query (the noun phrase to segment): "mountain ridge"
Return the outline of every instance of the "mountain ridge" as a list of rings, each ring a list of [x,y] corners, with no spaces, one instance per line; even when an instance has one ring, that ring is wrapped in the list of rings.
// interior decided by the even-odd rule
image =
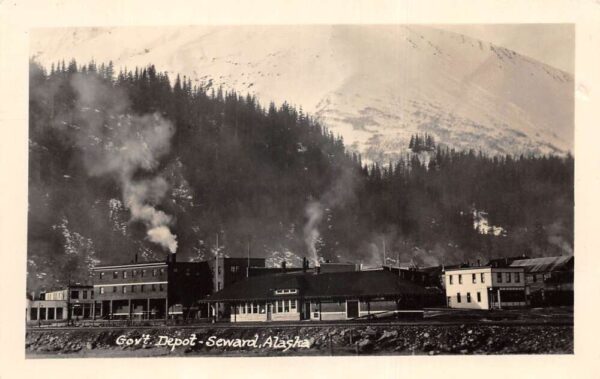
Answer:
[[[129,28],[69,30],[34,38],[31,51],[35,58],[46,64],[62,59],[113,61],[117,67],[143,66],[151,63],[173,75],[179,74],[191,78],[194,84],[253,93],[262,103],[287,101],[314,115],[335,133],[341,135],[349,148],[362,154],[366,161],[386,162],[404,155],[410,134],[428,132],[452,147],[464,150],[467,146],[494,154],[565,154],[573,149],[573,77],[567,73],[507,49],[455,33],[419,25],[362,27],[354,26],[250,26],[163,28],[156,30]]]

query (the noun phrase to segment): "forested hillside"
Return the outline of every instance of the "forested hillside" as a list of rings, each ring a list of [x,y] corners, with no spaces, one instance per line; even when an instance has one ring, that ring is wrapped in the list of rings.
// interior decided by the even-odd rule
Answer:
[[[264,106],[251,96],[194,86],[188,78],[172,78],[151,66],[117,73],[111,64],[78,64],[74,61],[44,68],[32,61],[30,75],[28,285],[31,289],[87,279],[87,268],[91,265],[130,262],[136,253],[141,260],[161,259],[175,250],[180,260],[208,259],[218,250],[230,256],[246,256],[248,249],[253,257],[296,259],[302,257],[381,264],[384,244],[387,257],[421,264],[456,263],[469,259],[526,254],[532,256],[573,253],[573,158],[537,157],[488,156],[480,152],[450,150],[442,142],[432,140],[405,157],[385,166],[363,164],[359,155],[347,153],[342,140],[300,110],[285,104]]]

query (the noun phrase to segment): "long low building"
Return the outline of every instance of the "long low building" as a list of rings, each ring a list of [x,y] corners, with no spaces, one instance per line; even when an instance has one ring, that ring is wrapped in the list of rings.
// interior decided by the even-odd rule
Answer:
[[[524,269],[527,295],[530,304],[534,306],[545,305],[573,305],[574,293],[573,285],[574,281],[574,256],[563,256],[532,258],[516,260],[510,263],[509,267]]]
[[[92,286],[84,285],[70,285],[64,288],[40,294],[38,299],[28,301],[27,318],[27,322],[45,322],[89,319],[93,318],[97,310],[95,306],[93,288]]]
[[[251,277],[226,287],[205,299],[214,309],[219,309],[218,304],[224,305],[224,315],[214,315],[218,318],[228,318],[232,322],[255,322],[311,320],[344,320],[390,312],[422,310],[426,303],[438,295],[435,291],[407,280],[387,270],[330,272],[320,273],[316,271],[308,272],[304,271]]]

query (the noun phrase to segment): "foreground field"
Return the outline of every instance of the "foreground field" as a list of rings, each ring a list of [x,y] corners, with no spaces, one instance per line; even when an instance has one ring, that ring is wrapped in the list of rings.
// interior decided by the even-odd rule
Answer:
[[[503,324],[487,325],[466,323],[458,325],[348,325],[299,326],[295,327],[271,326],[266,327],[252,326],[231,328],[203,326],[182,328],[165,327],[139,328],[94,328],[39,330],[28,330],[26,337],[26,353],[29,358],[74,357],[133,357],[156,356],[216,356],[341,355],[361,354],[390,355],[484,354],[573,354],[573,325],[547,324]]]

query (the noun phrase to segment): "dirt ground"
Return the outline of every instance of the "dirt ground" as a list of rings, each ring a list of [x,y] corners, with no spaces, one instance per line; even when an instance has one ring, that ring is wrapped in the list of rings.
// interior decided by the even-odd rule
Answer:
[[[171,327],[139,328],[90,328],[55,330],[28,330],[26,336],[26,357],[31,358],[84,357],[147,357],[170,356],[228,356],[331,355],[421,355],[456,354],[573,354],[573,325],[543,324],[513,324],[492,325],[466,323],[449,325],[419,325],[301,326],[297,327],[251,326],[231,328],[203,326],[181,328]]]

